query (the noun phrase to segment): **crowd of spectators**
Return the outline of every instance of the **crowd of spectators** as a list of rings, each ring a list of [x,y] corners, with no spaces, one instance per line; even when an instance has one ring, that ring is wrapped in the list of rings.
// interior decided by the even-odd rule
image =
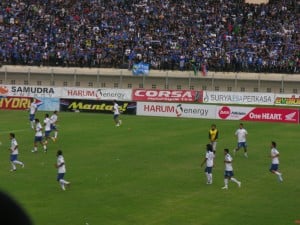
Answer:
[[[300,3],[296,0],[272,0],[267,4],[258,5],[248,4],[241,0],[91,0],[0,0],[0,64],[96,67],[125,68],[130,69],[135,62],[143,61],[151,64],[151,69],[172,70],[189,70],[193,68],[200,68],[204,65],[209,70],[215,71],[300,73]]]

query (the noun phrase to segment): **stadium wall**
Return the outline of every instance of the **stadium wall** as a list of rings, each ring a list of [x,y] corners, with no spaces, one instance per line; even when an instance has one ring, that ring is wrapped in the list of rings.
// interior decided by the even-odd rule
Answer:
[[[194,75],[193,71],[167,71],[151,70],[148,76],[134,76],[131,71],[124,69],[85,68],[40,67],[12,66],[2,66],[0,69],[0,84],[11,85],[53,86],[54,87],[72,87],[105,88],[116,88],[135,89],[139,88],[152,89],[194,90],[221,91],[256,92],[279,93],[291,93],[296,94],[300,92],[300,76],[295,74],[277,74],[251,73],[215,72],[209,71],[204,77],[201,73]]]

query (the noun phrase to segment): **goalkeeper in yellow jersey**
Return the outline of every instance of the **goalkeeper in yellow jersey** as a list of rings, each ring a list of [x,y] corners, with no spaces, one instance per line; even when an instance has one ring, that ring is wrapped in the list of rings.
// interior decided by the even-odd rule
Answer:
[[[219,132],[215,124],[212,124],[210,129],[209,132],[209,139],[210,143],[212,146],[212,148],[215,155],[216,153],[217,141],[219,134]]]

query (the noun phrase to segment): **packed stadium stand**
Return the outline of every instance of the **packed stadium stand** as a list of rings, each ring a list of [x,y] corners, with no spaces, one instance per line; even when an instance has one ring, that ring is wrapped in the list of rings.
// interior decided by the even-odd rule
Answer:
[[[58,66],[69,67],[124,68],[131,69],[133,63],[143,61],[150,64],[152,70],[176,70],[183,71],[204,68],[210,71],[272,73],[287,73],[294,74],[300,72],[300,25],[299,0],[270,0],[268,4],[248,4],[241,0],[187,0],[183,1],[173,0],[100,0],[0,0],[0,61],[2,65]]]

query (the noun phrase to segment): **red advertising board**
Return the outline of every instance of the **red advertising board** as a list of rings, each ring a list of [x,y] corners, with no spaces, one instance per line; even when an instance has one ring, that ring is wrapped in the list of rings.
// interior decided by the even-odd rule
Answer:
[[[252,107],[247,107],[227,106],[218,106],[216,117],[217,119],[236,120],[255,121],[272,122],[295,123],[299,123],[299,110],[297,109],[283,108],[274,108]]]
[[[26,110],[30,107],[31,101],[30,103],[31,98],[29,97],[13,97],[7,96],[9,97],[4,97],[0,98],[0,109],[5,109],[22,110]],[[42,101],[36,98],[36,103],[39,105],[43,104],[42,103]]]
[[[0,100],[0,109],[8,109],[21,110],[28,109],[30,105],[30,99],[32,98],[24,97],[2,97]]]
[[[195,102],[202,103],[203,95],[203,91],[187,90],[161,90],[141,89],[134,89],[132,93],[132,100],[135,101],[150,101],[171,102]]]
[[[254,109],[250,111],[247,115],[242,118],[242,120],[253,121],[258,121],[275,122],[294,123],[299,123],[299,110],[297,109],[293,109],[273,108],[254,108]]]

